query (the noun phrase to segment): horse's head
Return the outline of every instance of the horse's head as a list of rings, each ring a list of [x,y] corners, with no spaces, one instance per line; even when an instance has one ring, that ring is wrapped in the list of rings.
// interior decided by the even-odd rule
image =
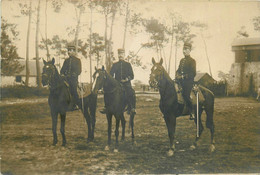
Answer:
[[[55,72],[56,68],[55,70],[55,64],[54,66],[55,61],[54,57],[52,60],[47,62],[44,60],[43,59],[44,64],[42,74],[42,82],[43,86],[48,85],[49,85],[52,78],[54,78]]]
[[[151,87],[158,88],[159,81],[160,81],[163,76],[164,72],[164,69],[162,65],[163,61],[163,59],[161,59],[157,64],[154,59],[153,57],[152,59],[153,67],[151,68],[151,72],[150,76],[149,83]]]
[[[95,66],[95,74],[94,72],[93,77],[94,81],[92,87],[92,92],[95,94],[97,94],[98,90],[99,90],[103,87],[105,79],[107,78],[107,74],[104,68],[104,66],[102,66],[102,69],[97,69]]]

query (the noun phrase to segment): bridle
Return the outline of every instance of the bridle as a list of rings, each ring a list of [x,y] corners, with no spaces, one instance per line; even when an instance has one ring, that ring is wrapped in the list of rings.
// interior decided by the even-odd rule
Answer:
[[[50,64],[46,64],[43,68],[42,77],[43,82],[44,80],[48,81],[43,85],[49,85],[47,86],[52,87],[53,81],[55,74],[55,70],[56,70],[54,65]]]
[[[160,79],[161,81],[164,75],[164,72],[161,66],[156,64],[156,65],[153,66],[151,70],[150,78],[149,83],[151,87],[153,87],[158,88],[160,85]]]

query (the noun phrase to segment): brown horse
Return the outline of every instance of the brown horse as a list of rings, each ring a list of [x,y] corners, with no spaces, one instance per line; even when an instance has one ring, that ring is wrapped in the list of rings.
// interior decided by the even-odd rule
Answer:
[[[168,152],[168,156],[173,156],[175,148],[174,142],[174,138],[176,125],[176,118],[183,115],[184,104],[179,104],[177,98],[177,94],[174,83],[175,83],[169,76],[162,65],[163,61],[162,58],[159,63],[156,63],[154,59],[152,59],[153,66],[151,70],[150,78],[149,82],[151,87],[155,87],[159,89],[160,95],[160,103],[159,105],[160,109],[163,114],[166,125],[168,130],[168,134],[170,142],[170,148]],[[205,109],[206,115],[206,127],[210,129],[211,135],[211,141],[210,150],[212,153],[215,149],[214,142],[214,124],[213,120],[214,104],[214,97],[213,93],[209,90],[199,85],[199,88],[203,95],[206,100],[201,104],[199,104],[199,112],[198,110],[199,118],[199,137],[196,137],[194,144],[191,147],[191,149],[195,149],[200,136],[201,136],[203,130],[203,126],[201,120],[201,114]],[[196,117],[195,124],[197,124],[197,115]],[[194,111],[197,113],[197,110]]]
[[[119,125],[121,120],[122,128],[122,140],[126,139],[125,138],[125,125],[126,121],[125,120],[124,113],[127,103],[125,92],[125,91],[122,85],[114,78],[104,70],[104,66],[103,65],[102,69],[96,69],[95,73],[93,75],[94,79],[93,88],[93,93],[97,94],[98,90],[102,89],[103,87],[104,95],[104,100],[106,108],[106,115],[108,123],[108,144],[105,149],[108,150],[111,144],[111,133],[112,121],[112,117],[114,114],[116,121],[116,127],[115,131],[116,141],[114,152],[118,152],[119,141],[118,143],[119,129]],[[130,113],[130,126],[132,130],[132,143],[136,143],[134,141],[134,118],[135,114],[134,113]]]
[[[71,97],[69,89],[65,83],[64,79],[60,75],[57,70],[55,64],[54,66],[55,61],[54,57],[52,60],[47,62],[43,59],[44,65],[42,75],[42,82],[43,86],[48,85],[50,92],[49,96],[48,101],[50,108],[52,120],[53,143],[53,145],[56,145],[58,140],[56,131],[57,125],[58,113],[61,117],[61,124],[60,131],[62,135],[62,145],[64,146],[66,145],[65,128],[66,112],[70,110],[71,106]],[[94,137],[94,132],[96,119],[95,117],[97,102],[97,95],[91,94],[85,97],[79,101],[83,102],[84,106],[80,105],[81,110],[83,113],[88,126],[88,136],[87,141],[93,141]],[[90,115],[89,113],[90,110]]]

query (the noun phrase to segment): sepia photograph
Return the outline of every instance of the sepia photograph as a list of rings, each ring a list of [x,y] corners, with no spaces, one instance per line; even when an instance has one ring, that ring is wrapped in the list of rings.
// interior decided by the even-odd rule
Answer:
[[[50,175],[120,174],[260,174],[260,13],[260,1],[256,0],[0,0],[1,8],[1,53],[0,104],[0,175],[33,175],[46,174]]]

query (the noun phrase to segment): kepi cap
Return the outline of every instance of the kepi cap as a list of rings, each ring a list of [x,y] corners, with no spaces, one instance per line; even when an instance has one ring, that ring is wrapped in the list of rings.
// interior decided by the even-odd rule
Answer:
[[[192,44],[187,42],[185,42],[183,46],[184,47],[190,48],[191,49],[192,48]]]
[[[68,43],[67,45],[67,49],[74,49],[75,50],[76,49],[75,44],[71,43]]]
[[[125,53],[125,50],[121,48],[119,50],[118,48],[118,53]]]

